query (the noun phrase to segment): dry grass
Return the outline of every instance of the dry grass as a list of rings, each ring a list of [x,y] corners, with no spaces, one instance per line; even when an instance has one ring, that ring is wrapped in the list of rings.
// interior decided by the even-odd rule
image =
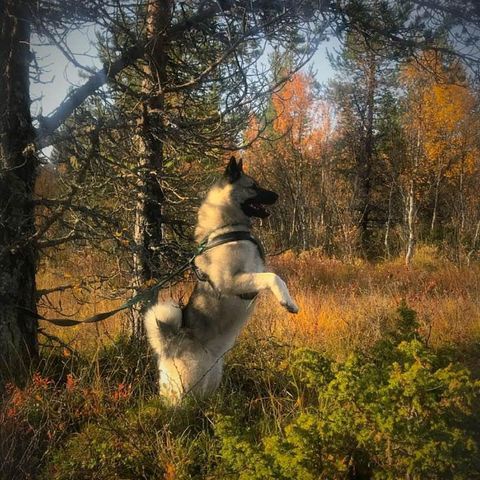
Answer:
[[[48,318],[58,318],[85,319],[98,313],[112,310],[120,306],[132,293],[119,288],[119,275],[111,261],[96,252],[81,251],[63,255],[59,254],[54,262],[47,259],[42,263],[37,274],[37,287],[39,291],[48,291],[49,293],[41,296],[38,306],[39,313]],[[108,344],[128,327],[129,313],[126,311],[99,323],[65,328],[52,325],[41,320],[41,326],[45,328],[46,332],[59,337],[73,348],[83,350],[94,350],[103,345]]]
[[[320,347],[336,358],[342,358],[353,349],[369,348],[387,327],[391,312],[404,300],[417,312],[423,334],[433,346],[440,347],[450,346],[467,347],[480,341],[480,266],[461,267],[437,257],[429,247],[420,250],[411,268],[406,268],[400,259],[374,265],[361,262],[353,265],[334,260],[324,258],[314,252],[308,252],[297,255],[290,252],[272,260],[272,268],[286,279],[301,310],[297,316],[290,315],[277,306],[268,293],[262,295],[248,330],[256,335],[273,335],[284,341],[296,344]]]
[[[417,312],[423,334],[434,347],[456,347],[461,361],[479,373],[478,350],[480,343],[480,264],[462,268],[436,256],[432,249],[421,249],[412,268],[406,270],[400,258],[375,265],[360,262],[349,264],[324,258],[315,251],[296,255],[291,252],[270,259],[272,268],[284,277],[301,309],[297,316],[286,313],[267,291],[260,295],[252,318],[243,334],[243,339],[229,356],[222,388],[205,406],[193,404],[190,410],[167,411],[157,400],[154,361],[144,342],[119,336],[127,328],[128,316],[118,315],[100,324],[68,328],[46,326],[47,332],[55,335],[81,354],[70,353],[68,349],[44,348],[42,362],[26,387],[9,386],[7,401],[0,405],[0,478],[93,478],[89,472],[95,471],[98,478],[119,478],[119,468],[123,478],[225,478],[207,473],[219,460],[218,440],[212,433],[213,411],[238,416],[240,412],[248,412],[246,425],[255,420],[268,429],[295,417],[309,397],[300,392],[296,398],[289,371],[292,351],[288,346],[311,346],[340,361],[354,350],[368,350],[396,320],[395,311],[403,299]],[[129,293],[116,288],[115,282],[96,281],[113,273],[106,263],[92,257],[86,262],[73,256],[69,261],[44,265],[38,276],[39,287],[45,289],[70,284],[76,287],[48,295],[41,305],[41,312],[50,318],[65,313],[80,318],[113,308],[128,297]],[[193,283],[187,282],[162,292],[162,297],[186,301]],[[76,470],[84,457],[98,463],[83,465],[83,476]],[[197,477],[184,472],[200,468]],[[90,285],[81,284],[86,278],[96,280]]]
[[[258,338],[274,336],[282,342],[296,345],[320,347],[336,358],[342,358],[353,349],[368,348],[379,338],[391,315],[403,299],[417,312],[422,331],[432,345],[466,347],[480,341],[480,264],[462,268],[437,256],[432,248],[426,247],[419,250],[411,268],[406,268],[401,258],[377,264],[370,264],[359,261],[354,264],[347,264],[337,260],[325,258],[315,251],[296,254],[289,252],[270,260],[272,269],[285,278],[301,310],[297,316],[288,314],[275,302],[270,293],[264,292],[257,301],[254,315],[245,333]],[[84,318],[99,312],[113,309],[127,298],[126,294],[117,299],[109,299],[108,284],[96,289],[77,288],[51,294],[39,311],[47,316],[60,316],[59,312],[64,312],[77,318]],[[48,326],[46,329],[81,350],[96,348],[105,344],[125,330],[128,320],[128,314],[118,315],[99,324],[68,328]],[[80,285],[83,275],[95,276],[91,268],[86,272],[84,267],[75,267],[75,276],[63,267],[42,269],[38,276],[39,288],[51,288],[55,285],[70,283]],[[161,297],[186,301],[193,285],[189,282],[162,292]]]

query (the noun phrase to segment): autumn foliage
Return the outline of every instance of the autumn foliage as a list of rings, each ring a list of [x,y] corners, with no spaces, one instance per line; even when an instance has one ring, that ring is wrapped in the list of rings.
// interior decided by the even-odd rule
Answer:
[[[360,256],[377,259],[406,251],[407,264],[411,261],[417,243],[434,242],[459,261],[470,261],[477,251],[480,229],[480,210],[475,202],[476,184],[480,178],[478,100],[459,62],[450,60],[437,53],[427,52],[416,61],[412,60],[399,65],[397,75],[381,80],[379,76],[386,68],[379,57],[357,53],[345,64],[355,69],[350,80],[345,70],[340,83],[332,85],[330,96],[317,94],[312,76],[298,73],[278,91],[272,94],[269,108],[263,117],[251,117],[245,140],[253,143],[244,151],[250,170],[280,194],[282,205],[269,219],[274,246],[305,249],[319,246],[326,254],[349,258]]]
[[[278,91],[273,94],[267,116],[262,120],[252,117],[246,133],[247,140],[258,139],[244,152],[249,171],[279,193],[281,205],[274,212],[272,221],[278,236],[277,245],[291,245],[296,243],[304,247],[314,244],[318,231],[318,222],[324,190],[325,172],[328,167],[328,156],[333,132],[331,106],[326,102],[315,97],[313,76],[298,73]]]

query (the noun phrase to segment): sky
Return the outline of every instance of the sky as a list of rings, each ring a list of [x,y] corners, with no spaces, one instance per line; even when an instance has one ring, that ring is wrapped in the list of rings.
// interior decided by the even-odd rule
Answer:
[[[42,46],[34,40],[31,47],[35,51],[37,62],[44,72],[41,77],[41,83],[31,83],[32,112],[34,116],[40,114],[47,116],[58,107],[70,88],[81,85],[85,80],[81,75],[81,70],[71,65],[60,50],[53,46]],[[76,54],[77,59],[81,64],[91,68],[97,69],[101,68],[95,45],[95,31],[92,26],[72,32],[67,38],[67,44],[71,51]],[[338,41],[323,42],[317,52],[309,63],[304,68],[304,70],[312,68],[318,81],[325,84],[334,74],[327,57],[327,51],[333,52],[338,46]]]
[[[81,76],[81,71],[72,65],[58,48],[54,46],[42,46],[33,38],[32,49],[35,53],[36,59],[39,66],[43,71],[41,78],[41,83],[31,82],[32,113],[36,115],[40,113],[45,117],[58,107],[70,88],[80,85],[85,81]],[[95,39],[95,32],[92,27],[70,33],[67,38],[67,44],[82,65],[99,69],[101,65],[97,57],[97,51],[94,45]]]

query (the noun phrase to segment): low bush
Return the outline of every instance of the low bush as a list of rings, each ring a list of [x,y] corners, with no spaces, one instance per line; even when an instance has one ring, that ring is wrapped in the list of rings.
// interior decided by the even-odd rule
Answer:
[[[480,399],[480,383],[446,350],[433,349],[420,335],[415,313],[403,304],[398,312],[385,319],[380,338],[369,349],[361,348],[340,360],[317,349],[292,347],[271,338],[246,336],[228,356],[223,387],[212,397],[204,401],[189,399],[177,408],[167,407],[155,396],[155,368],[143,344],[121,338],[109,347],[98,352],[92,362],[51,357],[42,373],[37,372],[29,386],[23,389],[11,387],[1,412],[2,476],[6,479],[36,478],[57,480],[108,479],[307,479],[478,479],[480,468],[478,457],[479,419],[474,407]]]
[[[104,417],[98,422],[85,425],[81,432],[71,437],[62,448],[54,451],[40,478],[47,480],[129,479],[191,478],[195,474],[201,474],[212,463],[204,458],[208,450],[209,442],[204,440],[208,437],[208,427],[199,407],[192,402],[183,406],[181,410],[172,410],[164,405],[158,400],[152,400],[135,408],[116,412],[110,417]]]
[[[474,402],[479,400],[480,383],[473,380],[467,370],[450,362],[449,358],[430,350],[416,333],[417,326],[414,312],[403,305],[399,310],[400,318],[397,327],[376,344],[371,352],[354,353],[343,363],[331,362],[318,352],[310,350],[295,351],[291,377],[299,389],[299,395],[312,400],[301,408],[295,417],[283,423],[276,434],[267,435],[239,421],[237,416],[218,416],[215,428],[222,445],[222,455],[231,473],[241,479],[315,479],[319,478],[438,479],[467,479],[480,478],[477,446],[475,436]]]
[[[89,359],[66,350],[55,353],[44,351],[37,371],[33,373],[30,383],[24,387],[8,385],[0,406],[0,480],[28,478],[37,478],[38,468],[48,462],[52,453],[63,446],[72,435],[76,435],[87,425],[100,422],[103,418],[110,418],[138,403],[139,399],[156,392],[154,369],[150,368],[151,356],[147,354],[146,344],[120,336],[109,346],[101,348]]]

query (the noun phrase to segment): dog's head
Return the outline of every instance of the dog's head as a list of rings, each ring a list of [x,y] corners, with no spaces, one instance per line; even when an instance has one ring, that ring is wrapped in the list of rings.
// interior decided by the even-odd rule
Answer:
[[[257,182],[251,177],[243,172],[243,164],[241,159],[237,162],[232,155],[224,173],[224,178],[232,188],[232,200],[239,205],[244,214],[251,217],[265,218],[269,216],[269,211],[264,207],[267,205],[272,205],[277,201],[278,196],[275,192],[267,190],[259,186]]]

